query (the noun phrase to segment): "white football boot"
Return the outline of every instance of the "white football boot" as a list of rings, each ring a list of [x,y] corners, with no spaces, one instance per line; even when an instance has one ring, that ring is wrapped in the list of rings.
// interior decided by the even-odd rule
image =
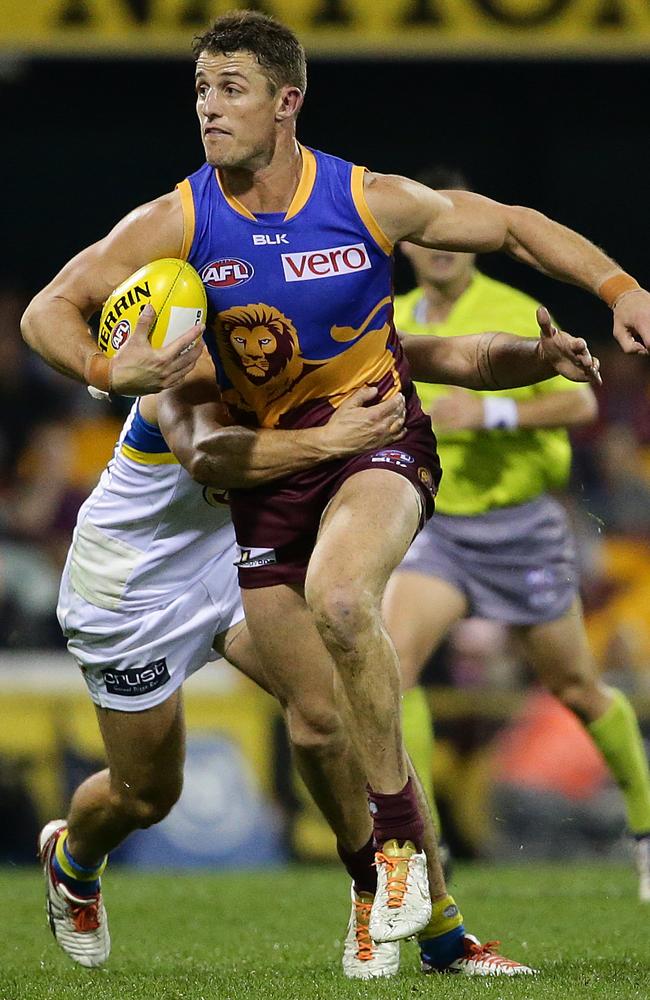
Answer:
[[[344,944],[342,963],[344,973],[347,978],[365,980],[390,977],[398,973],[400,956],[398,942],[376,943],[370,937],[369,922],[374,896],[370,893],[357,894],[352,885],[351,892],[351,913]]]
[[[425,852],[416,852],[414,845],[409,840],[400,846],[396,840],[389,840],[375,856],[377,871],[377,890],[370,917],[369,926],[371,937],[377,943],[393,942],[410,937],[424,929],[430,920],[432,909],[429,888]]]
[[[476,937],[467,933],[464,938],[464,955],[442,968],[438,968],[427,963],[426,959],[422,958],[421,965],[422,972],[429,973],[456,974],[470,976],[502,976],[533,975],[537,974],[537,970],[499,955],[494,949],[499,946],[500,942],[496,941],[481,944]]]
[[[51,864],[58,839],[67,826],[65,820],[53,820],[44,827],[39,836],[38,845],[39,858],[43,865],[46,887],[46,910],[50,927],[58,944],[74,962],[86,967],[94,967],[103,964],[110,955],[110,939],[106,914],[100,891],[89,897],[77,896],[58,880]]]
[[[638,885],[639,899],[641,902],[650,903],[650,834],[635,839],[634,847],[635,861],[639,879],[639,887]]]

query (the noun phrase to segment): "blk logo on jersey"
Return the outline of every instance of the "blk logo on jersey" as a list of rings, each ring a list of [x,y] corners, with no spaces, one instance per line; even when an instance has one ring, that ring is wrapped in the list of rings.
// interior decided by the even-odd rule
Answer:
[[[106,689],[109,693],[122,696],[137,696],[152,692],[170,680],[170,676],[165,657],[163,657],[142,667],[130,668],[123,670],[103,670],[102,674]]]
[[[362,242],[357,244],[299,253],[286,253],[281,255],[285,281],[291,282],[338,276],[368,269],[372,267],[366,247]]]
[[[253,244],[258,246],[288,244],[289,242],[287,234],[282,233],[280,234],[253,234],[252,238]]]
[[[200,275],[203,282],[210,287],[217,288],[236,286],[248,281],[254,276],[254,269],[251,263],[244,260],[235,258],[225,258],[210,263],[203,268]]]
[[[129,320],[123,319],[115,327],[111,336],[111,346],[117,351],[125,343],[129,336],[131,331]]]

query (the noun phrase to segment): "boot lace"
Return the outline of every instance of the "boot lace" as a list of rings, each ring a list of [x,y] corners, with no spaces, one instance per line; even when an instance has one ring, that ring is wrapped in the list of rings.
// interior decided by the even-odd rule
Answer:
[[[361,961],[368,961],[373,959],[373,944],[369,930],[369,919],[373,903],[355,900],[354,904],[355,908],[355,934],[357,945],[357,959]]]
[[[404,859],[397,859],[389,857],[378,851],[376,855],[375,866],[382,864],[386,865],[388,907],[392,909],[396,909],[402,906],[407,889],[408,861]]]

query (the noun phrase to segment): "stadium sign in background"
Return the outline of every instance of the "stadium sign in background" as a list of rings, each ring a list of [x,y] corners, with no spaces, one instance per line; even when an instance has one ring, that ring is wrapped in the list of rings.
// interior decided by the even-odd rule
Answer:
[[[0,0],[0,52],[80,53],[108,52],[185,54],[192,34],[215,16],[237,6],[248,6],[273,14],[296,30],[312,55],[364,54],[388,57],[411,54],[466,55],[530,54],[613,55],[650,54],[650,4],[645,0],[300,0],[251,0],[249,5],[205,0],[42,0],[21,4],[8,0]]]

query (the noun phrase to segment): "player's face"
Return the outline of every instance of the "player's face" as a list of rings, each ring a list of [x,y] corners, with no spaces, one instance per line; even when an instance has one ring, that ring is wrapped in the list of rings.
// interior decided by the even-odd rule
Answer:
[[[463,278],[468,277],[474,267],[475,255],[470,253],[453,252],[434,250],[410,244],[404,243],[399,246],[411,263],[415,272],[418,284],[430,284],[440,287],[451,286],[462,282]]]
[[[273,150],[279,92],[272,92],[269,80],[252,54],[244,50],[229,55],[202,53],[197,60],[196,71],[197,110],[207,161],[213,166],[225,168],[253,168],[267,162]]]

